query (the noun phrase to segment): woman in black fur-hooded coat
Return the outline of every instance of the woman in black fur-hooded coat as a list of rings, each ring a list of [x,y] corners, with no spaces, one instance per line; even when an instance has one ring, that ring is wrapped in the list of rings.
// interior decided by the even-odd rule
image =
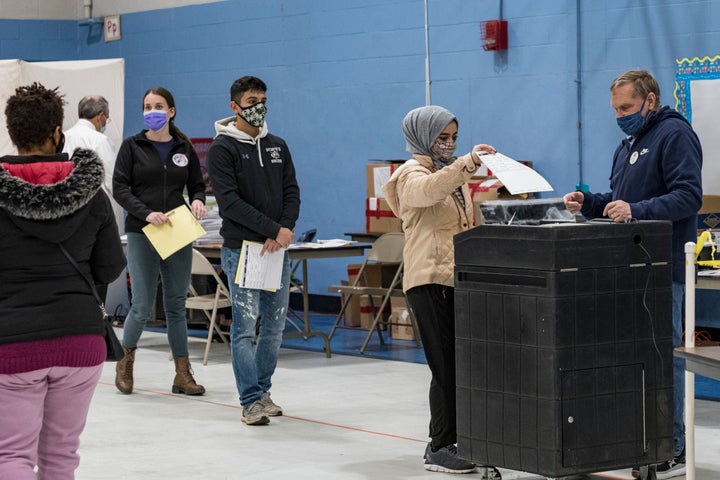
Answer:
[[[0,478],[36,478],[33,469],[37,468],[37,478],[72,478],[79,463],[77,449],[94,389],[99,379],[106,354],[102,314],[89,286],[60,250],[61,243],[76,261],[83,273],[96,283],[108,283],[115,279],[126,265],[109,199],[100,188],[104,175],[102,163],[94,151],[77,149],[71,158],[62,152],[62,100],[56,91],[34,84],[18,88],[5,109],[9,134],[20,154],[0,156],[0,347]]]

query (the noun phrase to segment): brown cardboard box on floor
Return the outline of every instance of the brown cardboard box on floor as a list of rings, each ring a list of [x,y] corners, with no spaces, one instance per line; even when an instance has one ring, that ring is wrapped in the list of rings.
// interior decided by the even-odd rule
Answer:
[[[353,295],[346,310],[345,315],[344,325],[369,329],[372,324],[375,315],[371,310],[368,295]],[[357,284],[361,286],[380,287],[387,287],[391,284],[399,264],[389,263],[370,263],[365,266],[363,277]],[[353,285],[362,265],[360,264],[347,264],[348,281],[343,280],[342,284]],[[374,296],[373,299],[376,309],[378,309],[382,301],[382,296]],[[388,318],[390,311],[390,303],[386,307],[387,313],[385,317]]]
[[[390,315],[391,329],[391,337],[395,339],[412,340],[416,340],[415,334],[412,326],[411,321],[407,307],[393,307]]]
[[[369,330],[372,326],[375,316],[379,310],[382,300],[382,296],[375,295],[373,296],[374,311],[370,303],[369,296],[363,294],[360,298],[360,326],[362,329]],[[388,302],[383,310],[382,320],[387,321],[390,315],[391,311],[390,303]],[[381,324],[380,330],[385,330],[387,326]]]
[[[392,296],[390,299],[391,308],[394,310],[397,309],[407,309],[407,302],[405,297],[403,296]]]
[[[343,314],[343,325],[347,327],[358,327],[361,325],[360,306],[360,296],[356,295],[353,295]],[[341,293],[341,302],[345,302],[346,293]],[[347,285],[350,283],[346,280],[341,280],[341,285]]]

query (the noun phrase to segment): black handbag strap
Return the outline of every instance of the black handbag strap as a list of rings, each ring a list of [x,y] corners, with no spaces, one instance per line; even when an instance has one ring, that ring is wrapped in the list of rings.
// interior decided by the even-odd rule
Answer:
[[[103,318],[108,318],[108,314],[102,301],[93,283],[88,278],[80,269],[77,263],[73,257],[69,253],[62,244],[58,244],[59,248],[68,260],[82,277],[90,288],[94,296],[103,315]]]

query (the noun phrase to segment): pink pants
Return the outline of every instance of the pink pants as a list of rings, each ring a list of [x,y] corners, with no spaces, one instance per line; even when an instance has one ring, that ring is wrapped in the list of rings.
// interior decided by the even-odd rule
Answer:
[[[56,367],[17,374],[0,374],[0,480],[72,480],[79,463],[78,447],[80,435],[84,428],[91,399],[103,368],[103,364],[91,367]],[[33,471],[37,464],[37,474]]]

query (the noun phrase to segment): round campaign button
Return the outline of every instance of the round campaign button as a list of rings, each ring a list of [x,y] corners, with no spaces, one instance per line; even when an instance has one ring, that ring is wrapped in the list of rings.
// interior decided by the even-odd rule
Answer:
[[[629,162],[632,166],[634,164],[637,162],[639,155],[637,151],[636,151],[631,154],[631,156]]]
[[[173,155],[172,160],[174,164],[180,167],[184,167],[188,165],[188,159],[185,154],[179,153]]]

